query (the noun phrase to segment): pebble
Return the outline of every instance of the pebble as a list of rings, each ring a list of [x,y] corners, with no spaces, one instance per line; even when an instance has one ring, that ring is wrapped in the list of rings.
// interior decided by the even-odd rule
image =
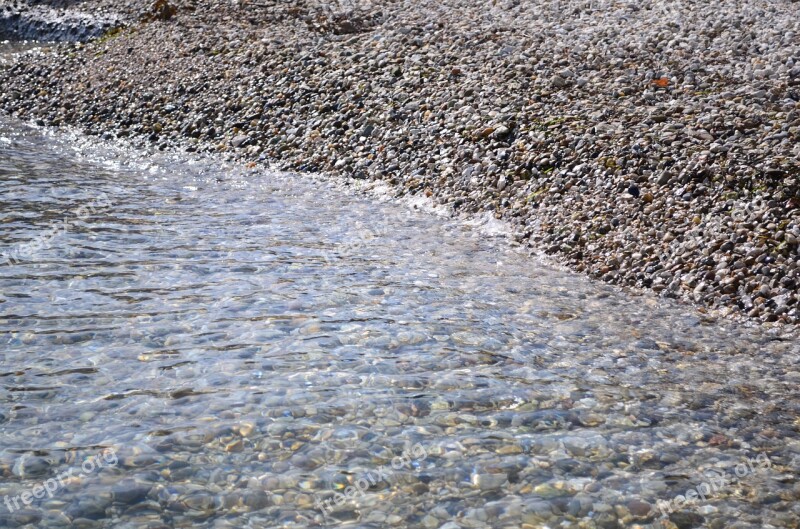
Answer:
[[[246,161],[266,161],[288,171],[327,172],[390,182],[398,195],[422,194],[459,212],[488,214],[508,222],[519,241],[553,254],[572,268],[617,285],[646,289],[730,316],[750,317],[761,322],[799,323],[800,308],[787,289],[773,284],[756,310],[748,306],[748,283],[770,284],[772,276],[798,282],[800,107],[796,97],[798,43],[796,13],[784,2],[764,10],[754,0],[722,13],[706,2],[687,0],[665,13],[660,3],[614,9],[594,5],[572,17],[562,17],[556,6],[507,2],[477,3],[455,0],[443,6],[410,2],[384,13],[369,2],[356,2],[348,14],[304,1],[296,7],[282,5],[258,26],[247,19],[264,15],[258,3],[212,0],[197,22],[194,12],[165,2],[101,0],[84,14],[130,26],[84,46],[57,46],[49,54],[20,56],[15,64],[0,68],[0,108],[23,119],[75,126],[90,134],[118,136],[158,148],[220,153]],[[763,249],[775,262],[769,276],[715,239],[733,234],[743,250]],[[735,282],[713,276],[713,262],[727,257],[737,269]],[[475,39],[472,33],[493,34],[495,23],[505,28],[502,39]],[[688,273],[704,281],[703,290],[674,278]],[[708,47],[696,45],[709,31],[704,22],[713,19],[716,25]],[[756,35],[747,44],[737,41],[743,23]],[[628,247],[646,248],[641,258],[629,259]],[[632,65],[669,64],[669,72]],[[195,67],[207,72],[202,82],[195,78]],[[674,22],[682,31],[665,39]]]
[[[446,521],[433,508],[444,507],[457,527],[572,526],[617,527],[690,487],[695,473],[713,460],[732,466],[762,448],[773,456],[775,470],[715,495],[714,510],[697,508],[670,514],[674,527],[725,526],[735,519],[755,526],[786,514],[789,525],[798,499],[783,460],[795,432],[786,423],[798,378],[795,342],[736,326],[715,328],[701,314],[669,312],[647,295],[621,300],[600,284],[601,295],[561,276],[538,277],[504,262],[487,270],[454,249],[445,233],[416,262],[408,260],[418,246],[396,252],[360,284],[318,276],[304,246],[269,263],[305,302],[292,304],[291,312],[318,311],[325,318],[283,314],[288,298],[260,288],[251,301],[267,318],[227,314],[230,329],[209,320],[202,337],[234,345],[220,362],[203,345],[179,351],[180,365],[156,353],[167,339],[156,336],[132,355],[137,371],[91,375],[124,383],[112,393],[64,403],[57,392],[20,391],[4,432],[19,451],[44,432],[45,419],[71,426],[65,458],[83,459],[71,449],[119,436],[119,466],[70,484],[34,512],[53,526],[99,527],[103,518],[139,526],[327,525],[312,500],[338,491],[419,440],[430,456],[335,512],[337,519],[360,523],[365,514],[392,526]],[[167,20],[130,20],[131,29],[82,46],[64,44],[0,68],[0,107],[22,119],[77,127],[92,135],[114,134],[151,147],[213,152],[239,162],[265,160],[285,170],[336,173],[389,182],[397,195],[424,196],[464,212],[504,219],[522,241],[550,250],[571,266],[609,283],[647,289],[713,310],[745,312],[758,321],[796,323],[798,211],[796,82],[782,65],[798,55],[794,6],[777,1],[767,9],[746,0],[728,13],[707,2],[685,1],[679,31],[662,12],[628,4],[567,17],[557,9],[525,3],[412,3],[379,17],[376,11],[329,18],[305,2],[272,5],[269,17],[253,2],[209,2],[202,11],[178,11]],[[10,494],[63,467],[58,455],[0,454],[0,467]],[[118,358],[90,333],[52,336],[53,346],[83,350],[107,372]],[[9,386],[52,369],[30,356],[7,375]],[[412,275],[441,259],[459,267],[459,273],[437,278]],[[331,300],[307,295],[328,279],[344,292]],[[384,305],[395,327],[373,328],[368,316]],[[127,383],[145,373],[148,392],[130,393]],[[406,282],[415,288],[404,306],[392,290]],[[481,25],[489,13],[499,15],[508,32]],[[59,393],[87,386],[85,380],[63,379]],[[722,445],[709,442],[721,427],[730,438]],[[9,334],[6,350],[30,348]],[[265,325],[276,342],[260,350]],[[179,388],[215,389],[211,396]],[[751,59],[762,61],[757,83]],[[341,320],[364,328],[342,330]],[[42,369],[26,376],[28,362]],[[59,404],[63,417],[47,416]],[[459,295],[481,291],[485,299]]]

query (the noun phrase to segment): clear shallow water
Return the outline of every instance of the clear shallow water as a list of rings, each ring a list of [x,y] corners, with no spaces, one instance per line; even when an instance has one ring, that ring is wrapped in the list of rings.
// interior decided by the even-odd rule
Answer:
[[[11,262],[0,267],[0,495],[0,526],[66,527],[426,527],[674,527],[797,527],[800,516],[798,413],[799,350],[796,343],[730,324],[705,322],[687,307],[665,306],[648,297],[632,297],[529,258],[466,223],[352,196],[308,178],[274,175],[213,163],[88,147],[73,138],[48,136],[1,118],[0,123],[0,246]],[[686,508],[676,507],[668,523],[656,505],[709,481],[712,468],[732,477]],[[735,466],[761,454],[763,460],[738,477]]]

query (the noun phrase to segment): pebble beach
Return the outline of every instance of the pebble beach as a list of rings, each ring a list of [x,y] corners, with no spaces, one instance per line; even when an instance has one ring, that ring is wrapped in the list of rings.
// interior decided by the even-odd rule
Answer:
[[[0,528],[163,529],[319,528],[420,529],[800,529],[800,343],[797,339],[800,219],[800,68],[798,3],[789,0],[497,2],[365,1],[0,0]]]
[[[710,313],[792,325],[800,321],[798,301],[800,217],[800,23],[796,1],[704,1],[424,2],[242,1],[238,2],[101,2],[75,5],[63,2],[33,2],[35,7],[99,17],[104,35],[86,43],[61,43],[0,66],[0,110],[38,125],[72,126],[88,134],[171,150],[213,152],[225,158],[267,164],[289,171],[322,173],[388,182],[397,195],[423,195],[457,213],[492,215],[511,225],[517,240],[552,255],[571,268],[608,283],[646,289],[691,303]]]

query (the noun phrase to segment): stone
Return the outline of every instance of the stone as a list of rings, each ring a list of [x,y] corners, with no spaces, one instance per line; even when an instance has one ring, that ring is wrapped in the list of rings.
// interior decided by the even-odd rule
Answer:
[[[245,146],[249,139],[247,136],[241,135],[239,135],[234,137],[231,141],[231,145],[236,148],[239,148]]]

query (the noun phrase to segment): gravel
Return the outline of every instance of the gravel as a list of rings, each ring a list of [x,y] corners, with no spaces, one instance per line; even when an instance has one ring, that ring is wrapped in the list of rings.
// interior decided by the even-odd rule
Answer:
[[[424,194],[460,213],[489,213],[512,224],[518,239],[554,255],[574,269],[610,283],[651,289],[666,297],[682,299],[717,314],[745,316],[761,322],[798,323],[798,241],[800,237],[800,27],[796,3],[788,0],[564,2],[342,2],[338,3],[246,1],[159,3],[99,1],[97,10],[116,6],[125,26],[87,44],[61,44],[38,56],[27,54],[11,66],[0,66],[0,109],[39,124],[76,126],[87,133],[190,151],[214,151],[247,161],[262,161],[286,170],[321,172],[390,182],[399,194]]]

